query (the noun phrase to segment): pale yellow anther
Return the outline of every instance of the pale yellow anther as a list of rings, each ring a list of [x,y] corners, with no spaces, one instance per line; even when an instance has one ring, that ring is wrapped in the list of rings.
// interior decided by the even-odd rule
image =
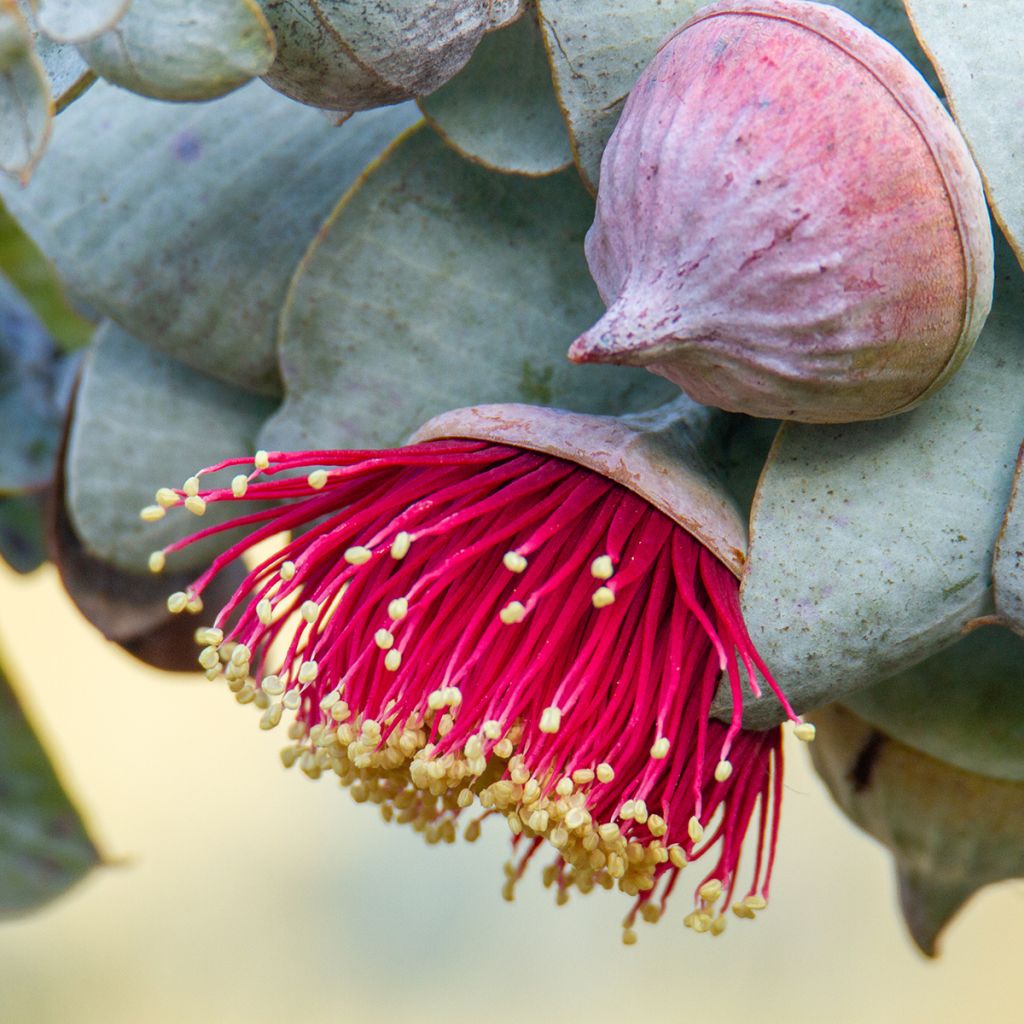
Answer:
[[[264,730],[269,730],[274,728],[280,723],[282,715],[282,704],[273,704],[265,710],[260,719],[260,728]]]
[[[634,818],[635,810],[635,802],[632,800],[627,800],[622,806],[619,812],[619,817],[624,820],[631,820]]]
[[[284,691],[286,687],[278,675],[269,675],[263,678],[261,685],[263,691],[272,696],[280,696]]]
[[[502,728],[500,723],[495,720],[485,720],[482,726],[482,732],[485,737],[490,740],[499,740],[502,735]]]
[[[187,602],[186,603],[186,611],[192,614],[199,614],[203,609],[203,602],[201,597],[195,594],[189,593]]]
[[[647,823],[649,830],[654,837],[660,837],[665,835],[667,831],[667,824],[661,816],[655,814],[649,816]]]
[[[166,603],[169,612],[173,614],[178,614],[182,612],[186,609],[189,598],[186,593],[180,591],[170,594]]]
[[[201,627],[196,630],[195,639],[197,643],[206,646],[212,646],[216,647],[223,643],[224,635],[221,629],[214,627]]]
[[[727,760],[722,760],[717,765],[714,772],[714,778],[719,782],[725,782],[730,778],[733,770],[732,764]]]
[[[259,470],[264,470],[268,468],[270,463],[269,455],[266,450],[260,450],[255,453],[254,460],[254,467]]]
[[[523,621],[526,614],[525,606],[520,601],[512,601],[499,612],[499,617],[502,623],[508,625],[515,624]]]
[[[279,575],[282,580],[289,581],[293,579],[296,573],[296,566],[294,562],[289,560],[282,563],[282,564],[279,570]]]
[[[444,688],[443,692],[445,704],[453,708],[460,706],[462,702],[462,694],[458,687],[452,686]]]
[[[564,797],[572,794],[574,790],[574,784],[571,778],[567,777],[564,777],[559,780],[555,788],[557,794]]]
[[[718,915],[711,923],[710,931],[713,936],[717,936],[721,934],[725,931],[727,920],[723,915]]]
[[[716,877],[704,883],[699,889],[698,893],[701,899],[710,904],[715,902],[722,896],[723,888],[721,881]]]
[[[231,651],[229,660],[230,664],[240,668],[248,665],[251,658],[251,653],[248,647],[244,644],[239,643],[235,645]]]
[[[610,822],[599,825],[597,830],[600,837],[606,844],[611,844],[621,837],[621,833],[618,825],[614,822]]]
[[[650,754],[651,758],[660,760],[666,758],[669,752],[670,746],[670,742],[668,738],[660,737],[654,743],[650,749]]]
[[[368,548],[361,546],[354,546],[349,548],[345,551],[343,556],[345,561],[351,565],[360,566],[369,561],[372,556],[372,552]]]
[[[150,522],[161,520],[166,514],[166,510],[161,505],[149,505],[140,510],[139,516],[143,521]]]
[[[387,671],[393,672],[397,671],[401,664],[402,656],[400,651],[396,649],[390,649],[387,653],[384,660],[384,664]]]
[[[555,706],[550,706],[543,710],[539,727],[541,732],[548,734],[555,734],[560,730],[562,710]]]
[[[495,755],[500,758],[507,758],[511,756],[514,748],[512,741],[507,736],[498,742],[494,748]]]
[[[381,628],[376,631],[374,635],[374,641],[377,647],[382,650],[390,650],[394,645],[395,639],[393,635],[389,630]]]
[[[231,482],[231,489],[232,493],[235,498],[242,498],[246,494],[249,484],[248,477],[242,473],[234,476]]]
[[[256,611],[257,617],[260,623],[265,626],[269,626],[273,620],[273,607],[269,599],[263,598],[256,604]]]
[[[310,487],[315,490],[320,490],[324,488],[328,480],[328,475],[326,471],[322,469],[318,469],[311,472],[307,477],[307,482]]]
[[[522,555],[514,551],[507,551],[503,557],[503,565],[509,571],[516,574],[520,574],[525,571],[528,565],[527,559]]]
[[[591,574],[593,578],[601,580],[608,580],[614,575],[614,566],[612,560],[608,554],[597,558],[591,563]]]
[[[630,946],[636,944],[638,940],[637,932],[632,928],[624,928],[622,936],[622,941],[624,945]]]
[[[596,769],[596,775],[599,782],[604,783],[610,783],[614,778],[615,774],[613,768],[608,763],[599,763]]]
[[[318,666],[315,661],[310,660],[302,663],[299,669],[297,678],[299,683],[304,685],[313,682],[317,678]]]
[[[615,600],[615,593],[608,587],[604,586],[595,591],[592,597],[592,603],[595,608],[599,609],[607,607],[613,604]]]
[[[321,700],[319,706],[324,712],[328,712],[336,704],[341,700],[341,696],[339,690],[333,690],[326,694]]]
[[[396,536],[391,546],[390,553],[391,557],[396,560],[401,560],[407,555],[410,549],[412,541],[411,535],[405,531],[401,531]]]
[[[689,819],[687,828],[690,839],[694,843],[698,843],[703,838],[704,830],[698,818],[694,816]]]
[[[756,917],[754,910],[743,903],[735,903],[732,907],[733,912],[737,918],[752,920]]]
[[[311,600],[307,600],[300,606],[300,615],[302,619],[309,623],[314,623],[320,612],[320,606],[315,602]]]
[[[293,711],[297,710],[301,702],[301,693],[296,689],[292,689],[285,693],[282,699],[282,703],[286,709]]]
[[[351,712],[348,704],[343,699],[335,704],[330,709],[330,713],[333,720],[340,723],[350,717]]]
[[[567,813],[564,819],[565,826],[570,829],[574,829],[579,828],[587,823],[589,815],[583,808],[577,807],[573,807]]]
[[[745,897],[742,903],[748,908],[755,911],[767,908],[767,900],[761,895],[754,894]]]
[[[801,722],[795,726],[793,731],[796,738],[804,742],[811,742],[815,739],[816,729],[812,723],[807,722]]]
[[[200,653],[198,657],[198,661],[201,667],[208,670],[219,668],[220,662],[218,651],[214,646],[206,646]]]
[[[184,507],[192,514],[198,516],[204,515],[206,510],[206,501],[197,495],[192,495],[185,499]]]
[[[595,772],[590,769],[577,769],[571,773],[572,781],[578,786],[582,786],[593,782],[595,778]]]
[[[669,859],[673,866],[679,869],[684,868],[688,863],[681,847],[677,844],[672,844],[668,849]]]
[[[159,573],[164,570],[166,563],[166,558],[163,551],[154,551],[149,555],[148,562],[149,571],[153,573]]]
[[[170,508],[180,503],[181,499],[175,491],[169,488],[161,487],[155,492],[155,500],[157,504],[165,508]]]
[[[194,475],[188,478],[184,483],[182,487],[182,490],[187,497],[195,496],[198,494],[200,487],[200,482],[199,477]]]
[[[408,615],[409,604],[407,598],[401,597],[393,600],[389,602],[387,612],[390,619],[395,622],[403,620]]]
[[[429,709],[435,711],[439,710],[445,706],[445,699],[443,690],[435,690],[428,694],[427,704]]]

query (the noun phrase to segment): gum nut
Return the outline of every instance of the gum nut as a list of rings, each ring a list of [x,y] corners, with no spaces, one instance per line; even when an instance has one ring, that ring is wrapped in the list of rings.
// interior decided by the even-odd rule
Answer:
[[[701,403],[758,416],[817,422],[843,422],[884,417],[911,408],[947,381],[970,351],[990,310],[993,275],[992,235],[981,180],[957,128],[921,76],[894,48],[848,15],[832,7],[794,0],[731,0],[706,7],[666,41],[635,87],[603,156],[596,218],[585,243],[590,270],[609,309],[569,350],[572,361],[640,364],[671,380]]]
[[[1024,876],[1024,782],[999,779],[961,769],[898,742],[837,702],[808,716],[818,731],[810,752],[816,770],[840,808],[856,824],[883,844],[894,856],[901,913],[913,939],[924,954],[935,957],[941,932],[974,894],[985,886]]]

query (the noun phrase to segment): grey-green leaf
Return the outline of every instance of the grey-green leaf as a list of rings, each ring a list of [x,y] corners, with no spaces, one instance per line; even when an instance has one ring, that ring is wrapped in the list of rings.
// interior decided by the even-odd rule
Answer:
[[[942,761],[974,773],[1014,781],[1024,780],[1024,639],[998,626],[976,629],[953,646],[890,679],[850,695],[844,702],[866,721],[901,742]]]
[[[61,116],[54,136],[52,155],[26,190],[0,183],[4,201],[75,292],[137,337],[188,364],[240,386],[272,394],[280,388],[274,341],[278,316],[294,266],[334,204],[372,158],[416,116],[412,107],[362,114],[336,129],[317,112],[299,107],[256,82],[216,102],[192,106],[156,103],[100,82]]]
[[[0,7],[0,170],[19,177],[23,182],[28,180],[47,145],[53,118],[53,105],[47,73],[35,52],[31,33],[27,22],[15,4],[9,3]]]
[[[56,112],[59,112],[86,90],[96,78],[74,46],[55,42],[36,30],[32,31],[36,53],[48,77]],[[17,0],[22,13],[30,12],[29,0]]]
[[[1022,444],[1018,457],[1011,494],[996,547],[993,566],[993,581],[996,610],[1003,622],[1024,637],[1024,444]]]
[[[275,56],[274,34],[255,0],[136,0],[116,26],[78,48],[94,71],[115,84],[152,98],[180,101],[206,100],[223,95],[268,70]]]
[[[0,496],[44,488],[50,480],[63,416],[56,395],[59,360],[56,345],[25,300],[4,276],[0,275]]]
[[[553,173],[573,163],[566,129],[552,84],[551,75],[541,34],[532,11],[503,30],[485,36],[467,66],[451,81],[419,103],[431,124],[454,149],[471,160],[498,171],[536,176]]]
[[[798,708],[807,709],[892,675],[952,643],[969,622],[992,613],[991,566],[994,546],[1009,493],[1018,443],[1024,432],[1024,360],[1020,359],[1024,329],[1024,276],[1005,243],[997,244],[995,305],[977,347],[955,379],[941,392],[911,412],[881,421],[839,426],[784,425],[763,476],[753,514],[751,552],[742,598],[751,635],[779,682]],[[762,700],[748,709],[752,724],[773,714],[772,701]]]
[[[149,553],[181,537],[230,517],[229,505],[212,506],[200,520],[177,506],[161,522],[143,522],[139,510],[152,503],[158,486],[178,486],[195,471],[227,457],[243,456],[253,451],[255,434],[272,407],[268,401],[211,379],[141,345],[111,323],[99,330],[87,359],[75,403],[66,463],[67,505],[75,530],[91,553],[126,571],[147,572]],[[176,570],[203,564],[219,546],[207,543],[174,555],[167,566]]]
[[[607,367],[573,367],[566,360],[567,342],[600,311],[600,302],[583,260],[582,241],[594,208],[573,170],[538,179],[492,174],[458,157],[430,131],[424,128],[408,133],[341,203],[300,266],[282,320],[281,355],[288,399],[262,435],[262,446],[271,449],[396,445],[428,418],[449,408],[496,401],[522,401],[594,412],[616,412],[653,406],[673,394],[673,389],[644,371]]]
[[[16,572],[22,574],[31,573],[45,562],[47,556],[43,522],[45,497],[38,494],[29,494],[0,499],[0,559]]]
[[[0,666],[0,917],[22,914],[37,908],[60,895],[100,863],[101,858],[79,814],[58,779],[43,747],[36,736]]]
[[[1024,260],[1024,119],[1021,108],[1021,97],[1024,93],[1024,0],[1003,0],[998,6],[977,2],[951,2],[947,0],[905,0],[916,32],[939,72],[954,115],[980,168],[995,218],[1004,229],[1019,259]]]
[[[430,93],[456,74],[464,66],[490,25],[489,0],[436,0],[428,5],[419,0],[390,0],[386,3],[355,4],[347,0],[259,0],[278,40],[278,57],[265,78],[269,84],[297,100],[329,109],[358,110]]]
[[[588,186],[597,190],[601,156],[630,90],[667,33],[688,19],[701,4],[701,0],[667,0],[656,5],[640,0],[537,0],[556,89],[565,116],[579,171]]]
[[[67,43],[77,43],[91,39],[112,28],[128,10],[132,0],[42,0],[32,0],[36,10],[37,23],[44,34],[56,42]]]

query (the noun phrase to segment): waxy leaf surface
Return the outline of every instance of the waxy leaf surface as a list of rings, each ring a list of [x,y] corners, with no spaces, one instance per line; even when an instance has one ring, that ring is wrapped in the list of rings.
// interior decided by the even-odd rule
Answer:
[[[29,26],[14,0],[0,0],[0,170],[27,181],[46,147],[53,118],[53,105],[47,73],[35,51]]]
[[[221,459],[253,453],[255,432],[270,410],[270,403],[207,377],[139,344],[116,326],[108,323],[99,332],[87,359],[76,398],[66,461],[67,506],[74,530],[91,553],[129,572],[147,572],[149,553],[176,539],[231,516],[230,502],[213,506],[199,519],[177,506],[160,522],[142,522],[139,509],[152,504],[158,486],[178,487],[194,472]],[[207,543],[168,557],[168,571],[203,565],[220,545]]]
[[[1018,457],[1012,490],[997,544],[993,565],[994,591],[996,609],[1003,622],[1016,632],[1024,636],[1024,444],[1022,444]]]
[[[37,908],[60,895],[100,863],[100,855],[89,837],[79,814],[63,789],[45,752],[20,706],[16,696],[0,666],[0,917],[22,914]]]
[[[77,43],[91,39],[112,28],[128,10],[132,0],[31,0],[36,8],[36,20],[42,32],[56,42]]]
[[[317,111],[302,109],[256,82],[212,103],[196,105],[161,104],[100,82],[59,117],[50,157],[27,189],[0,185],[4,201],[75,292],[137,337],[192,366],[239,386],[270,393],[280,388],[274,342],[279,312],[293,268],[333,205],[372,158],[415,117],[415,108],[368,112],[335,129]]]
[[[1019,259],[1024,260],[1024,0],[1002,0],[998,5],[984,0],[905,0],[915,29],[938,71],[953,112],[983,176],[995,218],[1004,229]]]
[[[129,10],[113,28],[79,47],[92,69],[113,83],[152,98],[182,101],[204,100],[221,96],[266,71],[274,60],[275,46],[273,33],[255,0],[134,0]]]
[[[766,467],[753,512],[751,552],[742,600],[751,636],[779,682],[798,708],[811,708],[892,675],[952,643],[969,622],[992,613],[991,564],[1024,423],[1024,276],[1005,243],[997,246],[995,306],[973,354],[948,386],[912,412],[879,421],[837,426],[783,425]],[[749,721],[760,721],[773,702],[764,700],[749,706]]]
[[[421,109],[445,140],[467,158],[498,171],[536,176],[557,172],[573,163],[565,124],[552,86],[551,73],[538,24],[531,12],[502,31],[484,37],[467,66],[451,81],[420,102]]]
[[[843,701],[862,718],[902,743],[947,763],[978,774],[1016,781],[1024,780],[1024,639],[1000,627],[983,627],[972,632],[951,647],[892,678],[851,695]]]
[[[651,407],[674,393],[674,389],[645,372],[608,367],[572,367],[564,357],[568,341],[600,311],[600,300],[586,270],[581,243],[594,206],[572,170],[539,179],[495,175],[459,158],[430,130],[423,126],[405,136],[341,204],[300,266],[282,319],[281,358],[288,399],[261,435],[261,448],[276,449],[397,445],[431,416],[456,407],[480,403],[522,401],[596,413]]]
[[[0,499],[0,559],[16,572],[22,574],[31,573],[45,562],[47,556],[43,520],[46,496],[34,493]]]
[[[59,354],[53,341],[25,300],[4,277],[0,274],[0,496],[46,487],[51,477],[62,416],[56,394],[59,369]]]

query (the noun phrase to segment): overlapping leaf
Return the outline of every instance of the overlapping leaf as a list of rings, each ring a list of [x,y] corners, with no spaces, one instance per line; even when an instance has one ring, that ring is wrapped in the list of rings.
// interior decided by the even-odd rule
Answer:
[[[997,611],[1004,623],[1019,634],[1024,635],[1024,444],[1021,445],[1010,498],[996,548],[993,569],[995,602]]]
[[[1024,422],[1024,278],[1007,245],[997,246],[995,306],[976,348],[952,383],[916,410],[887,420],[840,426],[784,425],[765,469],[753,515],[751,556],[744,585],[744,606],[752,637],[787,693],[800,708],[807,708],[892,675],[951,643],[969,622],[992,613],[991,563]],[[753,721],[771,705],[763,700],[749,710]]]
[[[274,36],[256,0],[136,0],[113,28],[78,47],[90,66],[106,79],[132,91],[154,98],[182,101],[203,100],[221,96],[268,70],[275,56]]]
[[[537,21],[531,12],[503,30],[485,36],[467,66],[453,80],[419,103],[434,128],[461,154],[494,170],[537,176],[567,168],[573,162],[567,132],[552,85],[551,74]]]
[[[177,538],[231,515],[228,506],[214,506],[199,520],[177,507],[159,524],[140,520],[139,509],[152,503],[154,493],[159,486],[178,486],[196,470],[224,458],[253,452],[255,433],[271,408],[270,403],[213,380],[143,346],[110,323],[100,330],[87,360],[76,399],[66,462],[67,505],[74,529],[90,553],[128,572],[147,572],[149,553]],[[207,543],[174,556],[168,569],[183,569],[206,562],[216,547]]]
[[[19,177],[23,182],[28,179],[45,148],[49,137],[53,115],[53,109],[48,76],[35,50],[29,26],[14,0],[0,0],[0,170]]]
[[[4,277],[0,274],[0,496],[41,489],[50,482],[62,415],[56,394],[59,369],[59,354],[53,341],[22,297]]]
[[[995,778],[1024,782],[1024,647],[1024,639],[1000,627],[979,628],[949,648],[894,677],[849,696],[845,701],[859,716],[902,743],[958,768]]]
[[[953,112],[981,170],[994,215],[1004,229],[1020,260],[1024,261],[1024,60],[1024,0],[1005,0],[997,5],[974,2],[953,3],[948,0],[905,0],[916,31],[939,72]]]
[[[43,905],[61,894],[101,862],[100,856],[72,802],[62,787],[41,744],[19,705],[17,698],[0,667],[0,917],[24,913]]]
[[[643,371],[606,367],[571,367],[565,356],[568,342],[600,312],[600,302],[582,256],[582,239],[592,217],[593,204],[572,171],[537,179],[495,175],[457,157],[428,129],[409,132],[341,204],[300,266],[282,320],[281,353],[287,401],[263,432],[260,446],[272,449],[395,445],[432,415],[458,406],[497,401],[522,401],[597,412],[616,412],[653,406],[675,390]]]
[[[42,31],[54,41],[64,43],[75,43],[87,41],[112,28],[128,10],[132,0],[37,0],[31,0],[36,9],[37,22]]]
[[[53,260],[71,288],[134,335],[193,366],[242,387],[271,393],[279,387],[274,344],[278,315],[293,268],[335,202],[368,163],[416,114],[404,108],[368,112],[335,129],[314,110],[304,110],[256,82],[216,102],[194,106],[158,104],[100,82],[60,117],[51,152],[28,189],[0,186],[5,201],[46,255]]]

